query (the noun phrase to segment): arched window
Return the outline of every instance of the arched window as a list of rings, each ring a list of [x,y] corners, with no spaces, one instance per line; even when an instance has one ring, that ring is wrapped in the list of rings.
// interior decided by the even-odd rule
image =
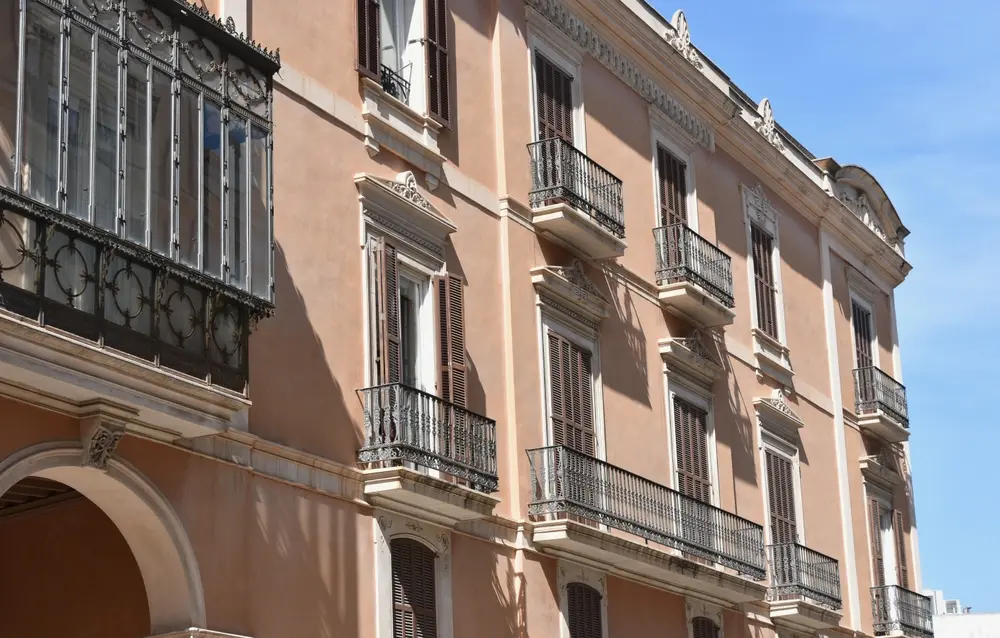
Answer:
[[[602,638],[601,594],[594,588],[582,583],[574,582],[567,585],[568,612],[568,622],[570,638]]]
[[[393,638],[437,638],[435,554],[431,549],[419,542],[408,538],[398,538],[391,541],[390,546],[392,569]]]
[[[693,638],[718,638],[719,628],[710,618],[704,617],[696,617],[692,619]]]

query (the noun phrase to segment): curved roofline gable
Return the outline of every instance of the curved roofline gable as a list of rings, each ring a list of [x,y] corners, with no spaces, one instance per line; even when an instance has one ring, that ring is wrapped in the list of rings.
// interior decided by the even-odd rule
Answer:
[[[851,186],[865,195],[872,211],[877,217],[889,240],[902,241],[909,233],[884,189],[871,173],[859,165],[845,165],[839,167],[834,175],[835,183]],[[845,202],[850,208],[852,203]]]

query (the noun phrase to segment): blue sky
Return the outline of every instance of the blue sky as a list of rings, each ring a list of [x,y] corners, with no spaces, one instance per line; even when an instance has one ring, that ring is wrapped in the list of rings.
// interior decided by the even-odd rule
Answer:
[[[924,587],[940,589],[977,611],[1000,611],[1000,455],[1000,430],[991,408],[998,394],[996,364],[1000,336],[994,319],[1000,306],[1000,218],[995,187],[1000,180],[1000,68],[999,3],[994,0],[781,0],[694,0],[686,7],[669,0],[649,0],[668,19],[678,7],[685,9],[694,43],[753,98],[770,97],[777,121],[816,155],[867,167],[885,187],[911,234],[905,247],[914,270],[896,294],[904,379],[909,395],[912,437],[911,445]]]

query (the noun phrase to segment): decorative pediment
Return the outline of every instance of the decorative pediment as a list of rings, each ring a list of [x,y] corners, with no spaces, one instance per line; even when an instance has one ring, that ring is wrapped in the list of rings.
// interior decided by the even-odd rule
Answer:
[[[767,197],[761,184],[757,183],[754,187],[749,187],[745,185],[741,185],[744,196],[744,201],[746,208],[746,213],[748,217],[766,227],[769,228],[777,223],[777,216],[776,211]]]
[[[564,318],[573,320],[590,331],[596,332],[601,321],[609,314],[610,304],[587,276],[580,260],[575,260],[570,265],[565,267],[549,266],[535,268],[531,272],[533,284],[543,307],[560,314]]]
[[[904,484],[905,480],[892,453],[884,450],[878,454],[861,457],[859,461],[861,471],[865,479],[876,483],[888,488],[892,488]]]
[[[672,35],[668,31],[667,38],[670,44],[690,63],[697,69],[701,69],[703,65],[699,55],[692,44],[689,26],[685,15],[682,10],[677,10],[673,15],[671,22],[673,29]]]
[[[831,157],[821,160],[817,160],[817,164],[831,174],[833,195],[850,211],[884,241],[902,254],[901,244],[909,232],[903,225],[895,208],[885,191],[872,174],[862,167],[855,165],[840,166]]]
[[[457,227],[428,200],[419,190],[412,172],[407,171],[398,174],[394,179],[388,179],[365,173],[356,174],[354,180],[358,189],[364,216],[403,240],[442,259],[444,254],[444,242],[449,234],[456,231]]]
[[[890,239],[886,232],[883,224],[870,202],[866,193],[845,184],[838,184],[835,188],[835,193],[838,199],[857,217],[863,221],[879,237],[889,243],[894,243],[896,239]]]
[[[704,385],[711,386],[715,380],[720,378],[726,373],[718,361],[718,356],[705,344],[712,337],[695,329],[687,338],[671,338],[660,340],[658,345],[661,356],[669,372],[675,372],[699,382]]]
[[[771,104],[768,98],[763,98],[758,105],[757,110],[759,116],[754,126],[758,132],[774,146],[779,150],[783,149],[782,139],[775,120]]]
[[[769,397],[756,397],[753,402],[759,418],[763,425],[772,426],[782,429],[786,438],[795,438],[798,434],[798,430],[806,425],[787,401],[784,392],[776,388]]]

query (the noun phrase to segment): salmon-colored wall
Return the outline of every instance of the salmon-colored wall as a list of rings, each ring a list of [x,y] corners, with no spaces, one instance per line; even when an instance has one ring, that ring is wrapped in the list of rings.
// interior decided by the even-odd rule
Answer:
[[[73,500],[0,519],[0,547],[4,548],[4,566],[0,574],[0,630],[7,636],[72,636],[82,638],[144,638],[150,634],[150,617],[143,580],[129,547],[116,527],[99,508],[81,496]]]
[[[682,637],[687,635],[685,601],[682,597],[616,577],[607,577],[607,594],[608,636],[675,636]]]

